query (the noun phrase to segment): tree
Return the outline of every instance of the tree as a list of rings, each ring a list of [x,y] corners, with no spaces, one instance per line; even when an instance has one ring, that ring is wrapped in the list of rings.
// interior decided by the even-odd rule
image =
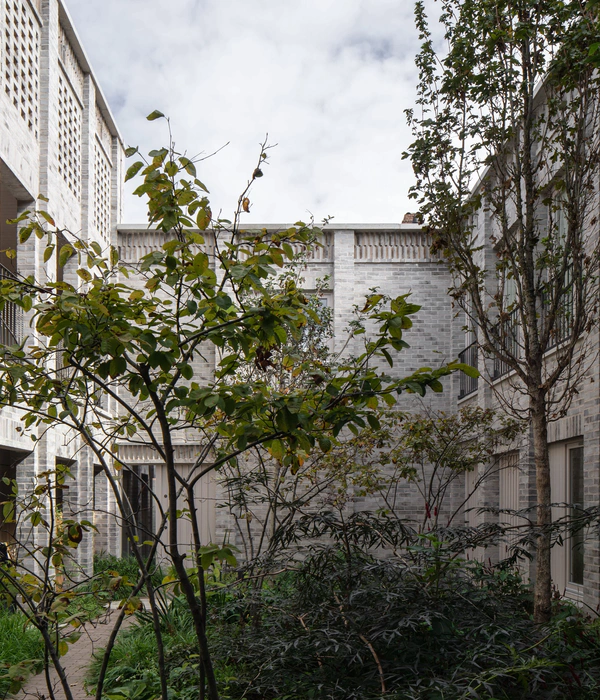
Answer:
[[[422,2],[416,3],[416,21],[423,44],[416,60],[420,73],[418,108],[422,113],[408,112],[415,139],[408,151],[417,180],[411,194],[419,200],[423,216],[434,235],[434,246],[444,257],[455,278],[452,294],[467,316],[489,366],[493,361],[492,378],[512,371],[509,390],[495,392],[506,409],[530,420],[537,489],[537,554],[535,592],[535,620],[541,623],[550,617],[550,549],[551,497],[547,423],[565,413],[592,358],[590,333],[597,311],[598,231],[593,210],[600,149],[600,76],[593,65],[598,35],[598,3],[551,0],[442,0],[441,22],[448,49],[437,55]]]
[[[467,406],[454,413],[438,412],[425,408],[420,413],[402,414],[396,411],[387,415],[380,430],[373,433],[374,441],[380,451],[380,459],[383,468],[376,488],[387,511],[391,516],[407,518],[401,506],[401,488],[409,486],[420,495],[422,519],[417,523],[418,533],[435,532],[444,541],[450,528],[462,529],[458,519],[479,485],[487,479],[498,475],[500,469],[497,457],[498,448],[518,437],[521,427],[518,422],[494,411],[476,406]],[[471,490],[463,489],[460,479],[470,472],[477,472]],[[452,498],[452,487],[459,480],[461,496]],[[483,544],[489,528],[483,527],[478,535]],[[482,472],[477,471],[483,465]]]
[[[142,576],[137,587],[148,586],[156,635],[160,638],[160,626],[149,573],[162,533],[168,527],[166,550],[192,615],[200,656],[200,697],[219,698],[206,635],[207,604],[203,571],[217,559],[232,561],[232,550],[201,541],[195,490],[201,478],[260,446],[293,473],[301,467],[302,455],[318,450],[327,453],[340,432],[379,426],[374,412],[381,403],[393,406],[399,393],[442,389],[440,378],[461,366],[457,363],[394,380],[375,368],[378,357],[393,363],[392,353],[408,347],[402,336],[417,309],[405,296],[391,299],[375,294],[368,297],[360,316],[375,327],[361,354],[324,370],[318,357],[304,359],[302,369],[320,378],[311,382],[281,385],[268,377],[273,356],[300,339],[309,320],[320,322],[307,297],[291,277],[276,289],[272,283],[299,249],[318,244],[320,229],[300,222],[276,234],[243,230],[240,219],[249,206],[249,189],[262,174],[268,146],[263,144],[252,176],[239,201],[232,221],[213,217],[205,188],[191,159],[175,150],[171,139],[168,147],[153,151],[128,169],[127,180],[141,172],[143,180],[135,193],[148,198],[149,221],[167,236],[165,244],[133,265],[123,264],[115,247],[103,251],[97,242],[83,240],[58,228],[46,209],[24,213],[17,221],[22,245],[34,234],[45,246],[44,261],[56,256],[65,273],[65,281],[26,279],[2,280],[0,304],[17,304],[30,314],[32,335],[19,345],[0,347],[0,404],[22,407],[24,427],[36,442],[50,428],[66,429],[78,435],[108,479]],[[119,485],[120,473],[136,474],[122,454],[124,444],[151,446],[167,472],[168,507],[154,496],[161,518],[154,532],[145,532],[140,543],[134,518]],[[179,470],[174,447],[186,434],[201,446],[192,470]],[[181,517],[190,519],[194,538],[193,552],[186,552],[177,536]],[[98,395],[108,396],[114,409],[110,418],[98,412]],[[168,698],[162,646],[158,646],[163,698]],[[38,550],[51,561],[56,547],[50,539]],[[207,355],[215,353],[214,373],[206,379]],[[293,368],[296,358],[284,352],[281,366]],[[109,647],[95,695],[100,700]],[[150,548],[150,555],[142,556],[142,545]],[[190,553],[194,566],[185,565]],[[148,119],[164,117],[156,111]],[[249,365],[259,371],[243,372]],[[133,147],[127,155],[139,155]]]

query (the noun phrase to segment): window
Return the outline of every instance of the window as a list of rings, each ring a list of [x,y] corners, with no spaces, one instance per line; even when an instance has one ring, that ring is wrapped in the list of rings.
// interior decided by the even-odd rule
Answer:
[[[551,349],[571,338],[574,307],[573,284],[574,284],[572,260],[567,248],[568,223],[563,195],[559,195],[552,205],[549,215],[549,234],[547,245],[548,251],[555,262],[553,269],[555,276],[550,276],[551,270],[546,270],[546,277],[542,294],[541,313],[541,328],[544,332],[549,331],[547,350]],[[557,309],[552,318],[549,312],[552,306]],[[565,264],[564,277],[561,269]],[[561,274],[562,280],[557,276]]]
[[[499,478],[499,509],[509,511],[520,511],[520,480],[519,453],[515,451],[500,456],[498,460]],[[519,528],[525,525],[527,521],[514,513],[500,513],[499,520],[506,528],[504,539],[499,548],[499,555],[502,560],[511,554],[510,547],[522,537],[524,530]]]
[[[500,312],[500,317],[494,329],[494,335],[496,336],[495,345],[501,352],[510,357],[516,358],[520,357],[519,324],[519,315],[517,286],[515,280],[511,274],[505,273],[501,283],[503,303]],[[494,361],[492,378],[497,379],[510,372],[512,368],[505,362],[494,355]]]
[[[552,498],[553,503],[552,512],[553,521],[568,521],[569,518],[579,514],[584,504],[584,444],[580,437],[567,441],[554,443],[549,446]],[[553,583],[558,593],[575,601],[582,601],[585,564],[585,528],[578,531],[567,531],[562,533],[562,541],[552,547],[552,575]]]
[[[584,489],[583,446],[579,445],[568,449],[569,502],[572,517],[576,517],[583,508]],[[584,532],[582,528],[571,534],[570,540],[569,573],[569,583],[583,585],[584,563]]]
[[[465,313],[466,318],[465,333],[465,346],[458,356],[460,362],[478,369],[478,352],[477,335],[475,323],[471,309],[470,303]],[[471,377],[461,372],[459,376],[459,400],[468,395],[476,391],[478,387],[478,381],[477,377]]]

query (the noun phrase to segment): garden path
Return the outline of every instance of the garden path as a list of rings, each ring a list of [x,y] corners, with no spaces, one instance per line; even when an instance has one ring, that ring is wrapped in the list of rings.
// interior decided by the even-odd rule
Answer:
[[[80,639],[72,645],[67,653],[62,659],[62,663],[68,678],[74,700],[89,700],[89,696],[84,687],[84,680],[94,652],[106,646],[113,628],[117,614],[115,610],[92,623],[86,624],[85,629]],[[42,672],[29,680],[21,691],[13,697],[19,700],[49,700],[50,696],[46,684],[45,674]],[[62,687],[55,670],[53,668],[50,673],[55,696],[55,700],[66,700]],[[131,622],[132,618],[126,618],[121,627],[122,630]]]

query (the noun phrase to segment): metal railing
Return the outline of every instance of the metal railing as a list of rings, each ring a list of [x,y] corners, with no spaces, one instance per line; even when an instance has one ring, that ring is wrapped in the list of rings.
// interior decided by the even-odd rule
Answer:
[[[508,355],[516,358],[520,355],[519,334],[518,309],[514,309],[508,316],[507,319],[499,322],[495,328],[498,341],[498,347]],[[498,379],[511,371],[512,367],[498,357],[494,357],[492,375],[492,379]]]
[[[18,343],[22,340],[23,334],[23,316],[22,309],[12,302],[6,302],[0,313],[0,345],[13,345]],[[17,280],[16,276],[9,270],[0,264],[0,284],[4,280]]]
[[[461,372],[459,379],[459,399],[460,399],[476,391],[478,387],[478,377],[471,377]],[[478,367],[478,349],[477,342],[475,341],[459,353],[459,361],[475,368],[476,370]]]
[[[574,309],[572,266],[567,269],[565,277],[565,286],[562,292],[558,308],[555,315],[552,329],[549,337],[549,341],[546,349],[549,350],[559,345],[570,338],[572,334],[572,329]],[[542,320],[542,326],[545,330],[547,323],[547,316],[548,304],[542,296],[541,314]]]

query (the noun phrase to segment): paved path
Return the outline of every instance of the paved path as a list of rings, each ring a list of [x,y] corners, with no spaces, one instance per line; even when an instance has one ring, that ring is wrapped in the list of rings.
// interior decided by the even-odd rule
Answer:
[[[84,680],[94,652],[106,646],[116,620],[117,613],[113,611],[93,623],[86,624],[85,629],[80,639],[72,645],[67,653],[61,660],[69,681],[74,700],[90,700],[84,688]],[[20,700],[46,700],[50,698],[44,672],[30,679],[20,693],[14,697]],[[52,667],[51,676],[56,700],[66,700],[59,678]],[[121,630],[131,623],[132,618],[126,618],[121,626]]]

